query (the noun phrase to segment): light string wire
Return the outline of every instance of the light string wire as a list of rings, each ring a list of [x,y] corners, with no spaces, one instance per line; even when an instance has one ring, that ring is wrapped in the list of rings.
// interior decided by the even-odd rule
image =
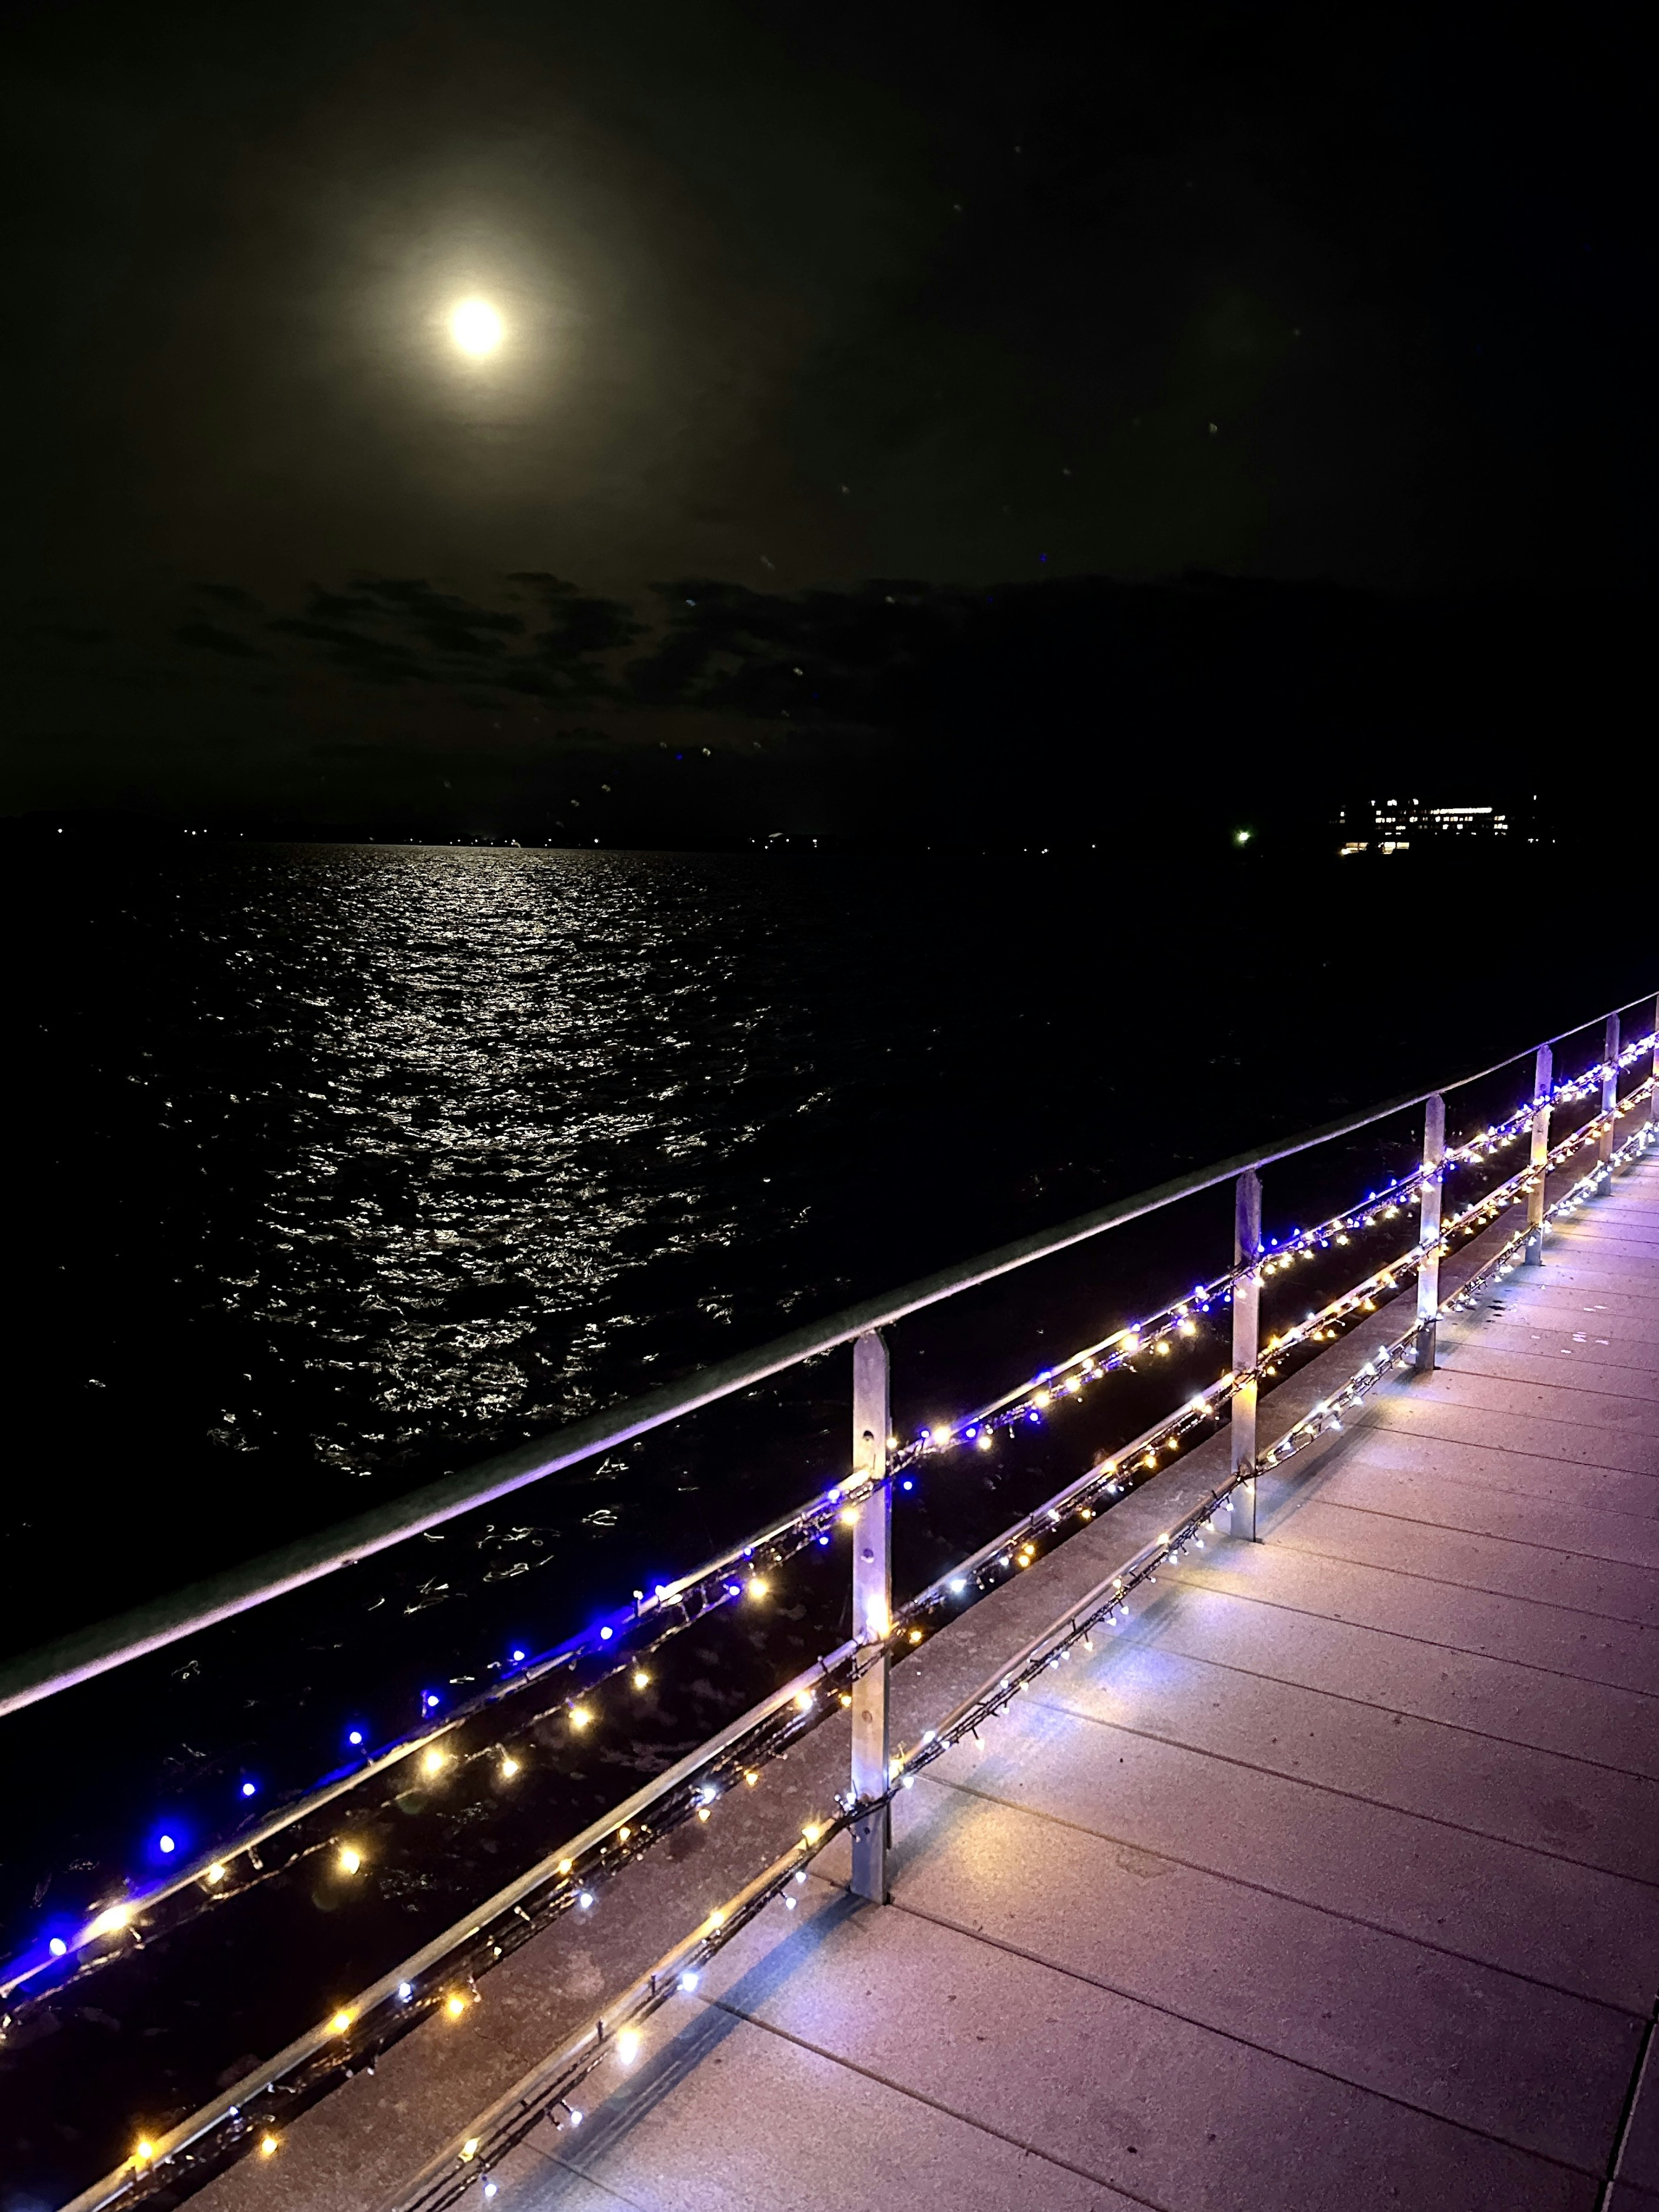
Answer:
[[[1125,1624],[1129,1597],[1156,1583],[1158,1567],[1180,1564],[1188,1547],[1203,1549],[1205,1535],[1218,1530],[1217,1514],[1231,1514],[1234,1493],[1265,1468],[1282,1464],[1328,1428],[1341,1429],[1340,1416],[1408,1359],[1422,1326],[1415,1321],[1257,1459],[1237,1472],[1097,1588],[915,1747],[890,1761],[889,1789],[876,1798],[838,1797],[836,1814],[804,1828],[801,1842],[743,1895],[753,1904],[729,1929],[722,1910],[688,1943],[708,1956],[793,1880],[804,1880],[804,1864],[838,1832],[886,1804],[935,1758],[1003,1710],[1038,1674],[1063,1661],[1079,1643],[1090,1650],[1095,1628]],[[592,1905],[592,1887],[690,1814],[707,1820],[721,1788],[701,1778],[685,1784],[672,1812],[635,1829],[624,1822],[579,1867],[566,1859],[557,1869],[561,1881],[533,1915],[517,1905],[503,1942],[476,1923],[469,1932],[478,1953],[465,1969],[463,1995],[452,1955],[423,1990],[400,1981],[394,1994],[401,2013],[398,2033],[440,2008],[459,2019],[477,2002],[476,1975],[565,1911]],[[343,2010],[331,2024],[334,2049],[311,2079],[276,2080],[274,2065],[255,2110],[234,2106],[221,2118],[214,2162],[258,2130],[260,2150],[273,2155],[281,2141],[274,2132],[283,2097],[310,2096],[355,2061],[369,2064],[398,2036],[383,2033],[349,2053],[344,2039],[371,2018],[367,2004],[361,2013]],[[887,1643],[842,1652],[819,1664],[811,1689],[804,1687],[769,1746],[757,1738],[727,1747],[726,1768],[743,1761],[742,1781],[753,1785],[761,1769],[822,1717],[817,1691],[845,1683],[839,1701],[850,1704],[850,1686],[862,1673],[904,1650],[909,1632],[898,1620]],[[145,2185],[180,2157],[194,2166],[201,2130],[185,2140],[182,2129],[166,2144],[146,2144],[102,2194],[89,2193],[65,2212],[86,2212],[148,2193]],[[1654,1133],[1649,1122],[1543,1210],[1546,1226],[1581,1205],[1609,1181],[1613,1169],[1646,1151]],[[1531,1231],[1529,1225],[1509,1239],[1437,1309],[1437,1316],[1471,1304],[1477,1290],[1518,1266]],[[1653,1093],[1649,1078],[1608,1115],[1597,1116],[1554,1149],[1541,1170],[1528,1169],[1510,1182],[1525,1188]],[[1488,1219],[1497,1193],[1490,1193],[1443,1231],[1443,1240],[1464,1227],[1471,1234]],[[604,2021],[570,2087],[609,2053]],[[683,1979],[641,1999],[653,2011],[688,1982]],[[487,2161],[460,2178],[462,2188],[486,2177]],[[611,2042],[627,2034],[621,2013],[612,2012]],[[475,2138],[462,2161],[470,2167],[483,2145]]]
[[[1160,1567],[1178,1565],[1232,1511],[1234,1493],[1255,1478],[1256,1469],[1244,1468],[1101,1583],[890,1765],[889,1786],[879,1796],[838,1797],[834,1813],[805,1828],[801,1840],[565,2045],[528,2083],[520,2083],[398,2196],[398,2212],[447,2212],[477,2186],[488,2200],[496,2193],[491,2172],[544,2121],[561,2130],[580,2126],[585,2114],[570,2100],[609,2057],[626,2071],[638,2059],[640,2027],[677,1994],[694,1994],[707,1964],[763,1910],[805,1880],[805,1866],[836,1836],[886,1807],[937,1759],[1001,1715],[1022,1692],[1080,1648],[1091,1653],[1095,1631],[1127,1623],[1129,1599],[1156,1583]],[[1341,1430],[1340,1416],[1409,1361],[1423,1324],[1413,1321],[1256,1462],[1262,1468],[1300,1452],[1327,1430]],[[1545,1209],[1546,1225],[1574,1211],[1604,1185],[1613,1169],[1645,1151],[1650,1139],[1645,1128],[1632,1137]],[[1519,1266],[1530,1231],[1524,1228],[1509,1239],[1437,1308],[1437,1316],[1468,1308],[1480,1291]],[[1652,1090],[1650,1082],[1622,1103],[1626,1111]],[[1567,1145],[1577,1150],[1584,1133],[1576,1133]]]
[[[1272,1339],[1253,1370],[1227,1373],[1020,1520],[896,1611],[896,1624],[915,1641],[915,1624],[975,1584],[983,1591],[1001,1574],[1031,1565],[1041,1543],[1052,1539],[1069,1516],[1086,1522],[1100,1509],[1102,1498],[1116,1501],[1158,1468],[1159,1451],[1173,1455],[1187,1435],[1215,1417],[1240,1382],[1272,1382],[1287,1356],[1299,1347],[1337,1337],[1340,1324],[1371,1311],[1413,1278],[1431,1249],[1419,1243]],[[1443,1257],[1455,1241],[1478,1234],[1536,1182],[1540,1174],[1528,1165],[1442,1224],[1437,1251]],[[1547,1176],[1599,1137],[1606,1121],[1598,1115],[1553,1149],[1540,1173]],[[1624,1113],[1652,1091],[1650,1079],[1632,1091],[1620,1109]],[[1050,1402],[1048,1395],[1039,1390],[1030,1402],[1040,1408]]]
[[[642,1662],[681,1630],[745,1595],[765,1595],[765,1577],[813,1542],[828,1547],[836,1525],[850,1526],[872,1482],[854,1478],[830,1490],[690,1575],[635,1595],[634,1610],[584,1632],[549,1654],[512,1654],[520,1668],[434,1726],[336,1771],[322,1787],[255,1829],[188,1862],[173,1879],[99,1907],[75,1930],[34,1947],[0,1972],[0,2003],[41,1977],[56,1991],[118,1955],[122,1938],[142,1942],[137,1920],[144,1915],[152,1935],[165,1931],[155,1917],[164,1902],[181,1900],[168,1927],[331,1847],[332,1836],[304,1843],[267,1866],[263,1846],[368,1780],[386,1775],[418,1752],[425,1763],[471,1765],[495,1754],[485,1746],[456,1761],[442,1745],[489,1705],[614,1646],[615,1664],[565,1704],[581,1726],[582,1702]],[[908,1490],[907,1468],[964,1438],[988,1449],[996,1434],[1022,1421],[1040,1422],[1049,1404],[1127,1366],[1146,1350],[1167,1353],[1172,1340],[1197,1334],[1199,1316],[1229,1301],[1248,1267],[1234,1267],[1138,1323],[1127,1324],[972,1413],[922,1432],[890,1454],[887,1474]],[[1148,1470],[1188,1431],[1212,1419],[1240,1377],[1226,1374],[1106,1462],[1103,1480],[1091,1470],[903,1608],[902,1625],[913,1633],[917,1616],[961,1594],[965,1577],[982,1590],[986,1563],[996,1553],[1021,1551],[1070,1513],[1091,1519],[1100,1497],[1123,1494],[1118,1467],[1136,1459]],[[1422,1167],[1368,1194],[1365,1200],[1269,1247],[1259,1266],[1265,1279],[1401,1212],[1419,1195],[1428,1174]],[[1285,1354],[1393,1291],[1425,1256],[1419,1244],[1271,1340],[1253,1379],[1271,1380]],[[1491,1157],[1530,1127],[1538,1108],[1530,1103],[1445,1152],[1440,1174]],[[1602,1060],[1553,1085],[1549,1103],[1569,1103],[1592,1094],[1605,1079],[1654,1051],[1656,1032],[1626,1044],[1615,1061]],[[1530,1168],[1498,1187],[1442,1229],[1442,1251],[1460,1231],[1473,1234],[1510,1193],[1528,1185]],[[1595,1116],[1549,1155],[1553,1165],[1600,1134],[1606,1116]],[[1614,1109],[1615,1118],[1651,1090],[1650,1076]],[[556,1711],[556,1705],[524,1720],[524,1729]],[[423,1710],[437,1705],[436,1693],[422,1692]]]

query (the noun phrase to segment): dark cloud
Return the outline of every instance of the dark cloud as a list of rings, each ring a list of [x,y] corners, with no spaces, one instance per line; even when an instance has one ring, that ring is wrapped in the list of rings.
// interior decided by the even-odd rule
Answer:
[[[240,635],[209,623],[198,620],[179,626],[172,635],[182,644],[237,658],[258,657],[259,649]]]
[[[194,587],[198,592],[228,608],[248,612],[258,611],[260,603],[253,595],[239,586],[222,581],[198,581]]]

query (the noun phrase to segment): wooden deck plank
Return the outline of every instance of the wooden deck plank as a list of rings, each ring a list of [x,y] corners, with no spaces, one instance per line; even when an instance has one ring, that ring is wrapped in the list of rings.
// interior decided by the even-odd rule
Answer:
[[[1581,1307],[1547,1306],[1540,1302],[1509,1315],[1491,1317],[1484,1323],[1478,1341],[1499,1348],[1528,1351],[1544,1348],[1607,1366],[1659,1370],[1659,1342],[1637,1327],[1607,1323],[1593,1316],[1587,1317]],[[1473,1341],[1449,1327],[1446,1333],[1450,1342]]]
[[[1351,1429],[1339,1463],[1420,1474],[1456,1486],[1480,1487],[1644,1519],[1659,1515],[1659,1496],[1652,1476],[1562,1462],[1495,1447],[1462,1445],[1449,1456],[1441,1447],[1443,1440],[1420,1431],[1388,1427],[1378,1419]]]
[[[1182,1582],[1255,1597],[1263,1602],[1408,1635],[1443,1649],[1507,1659],[1571,1680],[1631,1689],[1659,1704],[1651,1689],[1656,1668],[1655,1637],[1638,1626],[1370,1565],[1302,1554],[1275,1541],[1247,1554],[1242,1547],[1196,1565],[1189,1559],[1174,1575]]]
[[[1275,1542],[1305,1557],[1419,1577],[1468,1591],[1504,1595],[1597,1619],[1659,1629],[1659,1575],[1650,1567],[1557,1548],[1552,1544],[1471,1531],[1398,1513],[1316,1498],[1304,1501],[1294,1516],[1273,1529]]]
[[[1510,1492],[1457,1480],[1456,1474],[1440,1468],[1405,1473],[1354,1454],[1323,1468],[1316,1496],[1322,1504],[1413,1521],[1423,1528],[1514,1542],[1584,1559],[1600,1559],[1659,1572],[1659,1518],[1626,1512],[1599,1510],[1579,1501]]]
[[[1648,1434],[1659,1419],[1654,1409],[1659,1389],[1651,1395],[1623,1393],[1615,1387],[1590,1388],[1583,1370],[1577,1376],[1571,1396],[1562,1383],[1480,1375],[1458,1363],[1442,1367],[1422,1382],[1413,1395],[1414,1404],[1444,1403],[1471,1410],[1499,1413],[1505,1418],[1593,1428],[1604,1427]]]
[[[1206,1634],[1208,1606],[1188,1595],[1158,1638],[1116,1654],[1106,1669],[1068,1671],[1030,1694],[1042,1704],[1353,1796],[1650,1887],[1659,1884],[1659,1781],[1632,1776],[1447,1719],[1425,1719],[1375,1699],[1378,1684],[1361,1668],[1327,1663],[1316,1687],[1249,1670],[1210,1656],[1216,1641]]]
[[[1461,1961],[1460,1969],[1490,1970],[1639,2018],[1659,1981],[1659,1898],[1653,1887],[1620,1880],[1346,1792],[1117,1727],[1107,1721],[1021,1701],[993,1740],[955,1752],[935,1769],[952,1784],[1159,1859],[1251,1886],[1271,1896]],[[1049,1838],[1060,1860],[1069,1847]],[[1413,1971],[1431,1975],[1426,1958]]]
[[[1434,1393],[1432,1378],[1422,1396],[1393,1395],[1377,1410],[1376,1421],[1390,1428],[1425,1428],[1448,1444],[1501,1445],[1575,1464],[1592,1465],[1647,1475],[1659,1475],[1659,1427],[1623,1433],[1601,1426],[1588,1431],[1571,1421],[1501,1413],[1455,1403],[1445,1392]]]
[[[1550,1349],[1505,1349],[1482,1338],[1452,1345],[1442,1356],[1443,1370],[1498,1381],[1540,1383],[1552,1389],[1581,1391],[1588,1395],[1618,1394],[1659,1406],[1659,1366],[1621,1365],[1584,1356],[1585,1346],[1571,1343]]]
[[[939,1923],[992,1941],[1340,2081],[1571,2164],[1590,2165],[1616,2118],[1604,2100],[1622,2085],[1642,2031],[1639,2019],[1295,1901],[1264,1881],[1240,1882],[1071,1821],[1060,1841],[1046,1808],[997,1797],[962,1804],[936,1784],[936,1832],[908,1824],[895,1902]],[[1050,1860],[1053,1875],[1036,1885],[1010,1884],[1006,1866]],[[1563,2068],[1559,2045],[1574,2041],[1576,2058]]]

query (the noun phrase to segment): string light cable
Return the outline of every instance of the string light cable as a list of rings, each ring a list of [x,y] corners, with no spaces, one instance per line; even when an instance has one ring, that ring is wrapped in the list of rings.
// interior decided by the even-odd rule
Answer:
[[[78,1929],[35,1946],[0,1972],[0,2003],[36,1981],[60,1989],[144,1937],[338,1845],[337,1837],[295,1838],[292,1850],[266,1861],[265,1847],[311,1820],[338,1797],[378,1779],[402,1786],[394,1772],[413,1756],[463,1766],[502,1757],[500,1745],[482,1744],[456,1759],[451,1748],[461,1729],[489,1706],[596,1658],[610,1663],[580,1692],[520,1717],[521,1729],[559,1710],[581,1714],[582,1703],[709,1612],[738,1601],[802,1550],[851,1525],[873,1484],[858,1478],[836,1485],[690,1574],[635,1594],[635,1604],[538,1656],[515,1650],[499,1681],[448,1715],[326,1776],[322,1784],[241,1834],[209,1846],[168,1876],[91,1911]],[[889,1455],[888,1478],[902,1482],[907,1468],[966,1441],[988,1449],[1000,1431],[1042,1420],[1050,1407],[1197,1330],[1214,1308],[1228,1304],[1245,1269],[1233,1268],[1139,1322],[1123,1326],[968,1415],[927,1429]],[[1131,1487],[1129,1469],[1149,1471],[1189,1432],[1216,1418],[1238,1378],[1229,1373],[963,1563],[905,1607],[903,1627],[963,1593],[963,1581],[979,1592],[1003,1553],[1015,1559],[1071,1516],[1089,1518]],[[1403,1212],[1422,1193],[1422,1169],[1367,1194],[1365,1200],[1270,1248],[1259,1265],[1264,1279]],[[1329,1335],[1401,1285],[1424,1258],[1416,1246],[1271,1340],[1254,1376],[1267,1382],[1297,1348]],[[1530,1127],[1536,1109],[1529,1103],[1447,1152],[1441,1171],[1490,1158]],[[1526,1167],[1442,1226],[1441,1248],[1485,1226],[1537,1173]],[[1653,1033],[1626,1045],[1615,1063],[1601,1062],[1553,1086],[1552,1100],[1577,1100],[1596,1092],[1607,1074],[1654,1052]],[[1548,1169],[1601,1135],[1606,1117],[1595,1116],[1550,1152]],[[1649,1076],[1615,1109],[1626,1113],[1653,1088]]]
[[[898,1617],[888,1643],[859,1650],[845,1644],[599,1823],[418,1955],[169,2136],[149,2144],[106,2183],[65,2211],[90,2212],[144,2195],[161,2178],[252,2141],[277,2142],[270,2130],[306,2096],[349,2064],[367,2063],[417,2019],[438,2011],[461,2020],[476,2002],[477,1975],[564,1911],[590,1909],[597,1886],[684,1818],[707,1818],[722,1794],[757,1779],[760,1768],[830,1712],[862,1671],[908,1649],[914,1612],[942,1591],[959,1596],[948,1577]],[[890,1789],[878,1800],[839,1800],[835,1817],[808,1826],[799,1844],[745,1893],[756,1912],[781,1892],[830,1836],[890,1799],[945,1750],[1001,1711],[1022,1689],[1103,1625],[1123,1626],[1130,1599],[1215,1530],[1255,1469],[1244,1468],[1105,1581],[892,1766]],[[1419,1328],[1414,1322],[1260,1457],[1257,1467],[1276,1466],[1312,1441],[1410,1357]],[[1111,1463],[1090,1469],[1024,1525],[1051,1531],[1068,1504],[1115,1480],[1122,1495],[1151,1470],[1145,1453],[1128,1483]],[[1617,1166],[1646,1149],[1653,1132],[1647,1124],[1544,1210],[1547,1223],[1583,1204]],[[1529,1232],[1518,1231],[1438,1309],[1446,1313],[1469,1305],[1480,1287],[1517,1266]],[[1212,1415],[1237,1378],[1229,1375],[1139,1440],[1148,1448]],[[1034,1540],[1011,1551],[1006,1537],[958,1569],[1016,1572],[1030,1563]],[[1446,1230],[1482,1226],[1502,1205],[1493,1191]],[[720,1912],[690,1942],[712,1953],[731,1933]],[[1598,1133],[1596,1122],[1571,1135],[1550,1157],[1553,1164]],[[653,1985],[642,2001],[653,2008],[675,1990]],[[1621,1103],[1626,1113],[1651,1091],[1650,1079]],[[602,2023],[590,2063],[607,2056]],[[1362,1285],[1331,1307],[1358,1297]],[[1536,1171],[1510,1179],[1520,1187]]]
[[[639,2027],[678,1994],[694,1995],[703,1970],[727,1942],[805,1877],[805,1868],[835,1837],[894,1802],[937,1759],[1000,1716],[1017,1698],[1081,1648],[1092,1653],[1096,1632],[1127,1625],[1129,1600],[1156,1582],[1159,1568],[1177,1565],[1233,1511],[1234,1493],[1255,1478],[1243,1469],[1096,1586],[890,1765],[889,1787],[877,1796],[838,1799],[835,1813],[810,1826],[799,1843],[538,2069],[434,2160],[397,2197],[398,2212],[447,2212],[478,2185],[488,2190],[489,2172],[547,2123],[561,2132],[584,2118],[570,2100],[609,2057],[626,2071],[639,2055]],[[1328,1427],[1340,1427],[1340,1414],[1409,1359],[1420,1328],[1414,1322],[1291,1433],[1297,1450]],[[1442,1314],[1473,1304],[1478,1289],[1511,1273],[1526,1245],[1525,1231],[1507,1242],[1439,1310]],[[1606,1170],[1599,1164],[1547,1208],[1548,1220],[1576,1210],[1604,1182]],[[1613,1165],[1646,1151],[1650,1133],[1644,1129],[1615,1151]]]

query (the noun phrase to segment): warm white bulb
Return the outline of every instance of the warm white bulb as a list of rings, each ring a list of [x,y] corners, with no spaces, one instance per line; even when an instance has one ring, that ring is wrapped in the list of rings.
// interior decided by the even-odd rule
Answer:
[[[463,352],[477,359],[492,354],[501,343],[505,329],[497,311],[483,299],[472,298],[459,302],[452,311],[448,326],[453,341]]]

